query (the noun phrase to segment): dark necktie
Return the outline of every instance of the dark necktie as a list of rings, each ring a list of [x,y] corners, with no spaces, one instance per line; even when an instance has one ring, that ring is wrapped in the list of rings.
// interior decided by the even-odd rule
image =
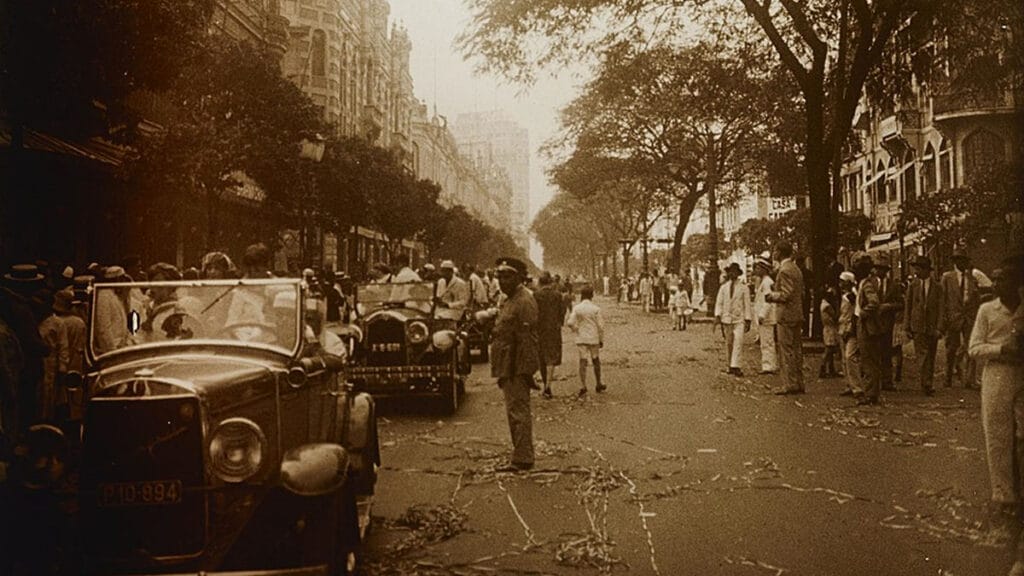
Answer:
[[[960,289],[961,301],[964,302],[966,301],[965,285],[966,275],[963,271],[960,274]]]

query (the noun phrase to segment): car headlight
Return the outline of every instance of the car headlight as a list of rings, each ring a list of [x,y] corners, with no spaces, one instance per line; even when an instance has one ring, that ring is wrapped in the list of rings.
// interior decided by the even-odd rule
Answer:
[[[432,343],[435,348],[441,351],[446,351],[452,348],[456,341],[454,332],[450,330],[441,330],[432,334]]]
[[[230,418],[221,422],[214,431],[209,444],[210,461],[214,474],[223,481],[231,483],[238,483],[249,479],[259,471],[263,460],[264,435],[258,426],[250,420],[243,418]]]
[[[429,336],[429,329],[425,323],[417,321],[409,324],[406,329],[408,341],[412,344],[420,344],[426,341]]]

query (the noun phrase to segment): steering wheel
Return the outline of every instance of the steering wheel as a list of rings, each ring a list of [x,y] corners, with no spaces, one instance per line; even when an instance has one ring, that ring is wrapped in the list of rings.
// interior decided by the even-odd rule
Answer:
[[[275,343],[277,339],[276,333],[266,324],[257,322],[238,322],[223,327],[216,332],[216,337],[220,339],[227,338],[246,342]],[[247,330],[252,330],[252,337],[245,337],[241,336],[236,332],[240,329]]]

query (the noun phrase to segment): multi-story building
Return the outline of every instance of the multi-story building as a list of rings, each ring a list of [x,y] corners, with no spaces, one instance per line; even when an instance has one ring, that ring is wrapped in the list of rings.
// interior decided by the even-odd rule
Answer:
[[[866,241],[867,250],[889,252],[893,262],[906,262],[913,254],[928,253],[940,261],[949,255],[953,246],[923,246],[919,235],[912,231],[902,238],[896,230],[903,203],[918,197],[968,185],[994,162],[1010,161],[1022,137],[1021,128],[1011,120],[1024,104],[1024,96],[996,87],[988,93],[964,97],[915,86],[913,97],[902,104],[886,107],[862,103],[855,129],[861,143],[861,150],[847,158],[842,169],[843,186],[842,211],[861,212],[873,220],[873,233]],[[977,245],[965,247],[973,253],[977,265],[989,270],[1005,254],[1011,241],[1006,227],[994,228],[987,237],[976,239]]]
[[[282,65],[284,74],[306,93],[339,135],[364,137],[373,144],[394,150],[406,165],[411,169],[411,115],[414,102],[412,77],[409,68],[409,57],[412,47],[406,30],[388,24],[390,6],[385,0],[280,0],[280,11],[290,24],[288,49]]]
[[[456,204],[464,206],[472,215],[498,229],[508,230],[510,221],[511,185],[507,176],[501,168],[480,158],[471,158],[463,156],[444,116],[428,113],[426,104],[420,103],[415,108],[411,129],[412,166],[417,177],[434,181],[441,187],[440,203],[448,208]]]
[[[280,59],[288,48],[289,21],[280,14],[279,2],[275,0],[217,0],[210,23],[210,31],[223,34],[235,39],[249,42],[254,45],[266,47]]]
[[[453,129],[460,149],[464,155],[474,158],[482,158],[488,163],[492,163],[503,168],[510,178],[512,187],[512,235],[525,252],[529,249],[528,231],[530,210],[529,162],[530,150],[529,133],[501,109],[487,112],[458,114]]]

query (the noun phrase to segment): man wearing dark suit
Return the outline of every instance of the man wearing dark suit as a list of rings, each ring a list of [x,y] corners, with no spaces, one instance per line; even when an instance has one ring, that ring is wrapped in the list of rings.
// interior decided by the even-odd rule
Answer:
[[[883,356],[882,343],[885,337],[885,331],[880,310],[881,304],[879,279],[875,273],[877,269],[870,255],[862,253],[854,259],[854,271],[859,280],[855,314],[858,319],[857,335],[862,368],[865,377],[864,396],[857,401],[859,406],[879,403],[882,380],[882,364]]]
[[[926,395],[933,395],[934,366],[938,339],[943,335],[945,318],[944,311],[944,298],[942,285],[933,277],[930,259],[924,256],[918,256],[912,264],[915,271],[915,278],[908,289],[904,315],[905,329],[907,335],[914,343],[915,353],[919,361],[921,387]]]
[[[781,262],[773,291],[766,295],[765,301],[776,304],[777,330],[782,372],[786,379],[786,386],[774,393],[781,395],[804,393],[803,379],[802,344],[804,284],[803,274],[793,259],[793,248],[788,242],[780,242],[775,249],[775,259]]]
[[[973,273],[973,268],[970,258],[966,253],[958,251],[953,254],[954,269],[944,273],[941,278],[945,323],[946,369],[945,386],[951,388],[954,372],[958,374],[964,387],[971,388],[974,384],[975,377],[974,362],[966,357],[966,344],[969,339],[980,302],[978,281]]]
[[[893,334],[895,327],[897,312],[904,308],[903,293],[898,282],[889,278],[890,268],[889,260],[884,254],[877,254],[873,257],[874,275],[878,278],[879,290],[879,317],[883,331],[883,336],[880,343],[881,351],[880,377],[882,390],[894,390],[892,363],[894,353],[893,346]]]

